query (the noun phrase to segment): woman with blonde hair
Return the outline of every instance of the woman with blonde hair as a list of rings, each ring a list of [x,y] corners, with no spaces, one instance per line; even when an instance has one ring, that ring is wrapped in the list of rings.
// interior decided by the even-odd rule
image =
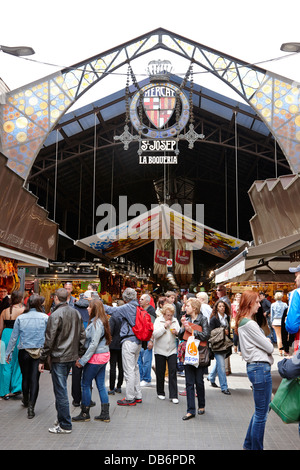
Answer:
[[[172,402],[176,404],[178,403],[178,396],[176,367],[177,361],[177,353],[176,338],[180,328],[179,324],[176,318],[174,317],[175,309],[174,305],[165,303],[162,308],[162,314],[155,319],[153,335],[154,339],[154,352],[156,372],[156,379],[157,395],[159,399],[165,399],[164,384],[166,368],[168,364],[169,384],[169,397]]]
[[[272,353],[274,348],[270,340],[266,336],[255,320],[255,316],[260,306],[259,296],[257,292],[253,291],[245,291],[241,297],[239,309],[236,318],[236,331],[239,337],[239,343],[242,356],[247,364],[247,374],[249,379],[252,384],[255,407],[255,411],[251,419],[244,442],[244,450],[263,450],[263,442],[265,426],[269,409],[269,405],[271,400],[272,388],[271,366],[273,363]]]
[[[283,292],[276,292],[274,296],[275,302],[271,304],[271,317],[272,327],[274,328],[277,340],[277,344],[278,350],[281,356],[284,354],[282,341],[281,328],[282,317],[286,308],[288,307],[286,303],[282,301],[283,296]]]
[[[181,418],[184,420],[188,420],[195,417],[196,413],[195,398],[195,387],[197,392],[198,408],[198,414],[201,415],[205,413],[205,391],[203,377],[206,372],[207,374],[207,367],[195,367],[192,365],[185,365],[186,397],[187,395],[187,413]],[[195,338],[201,341],[207,341],[210,334],[207,318],[201,313],[201,304],[199,300],[195,298],[189,298],[186,303],[186,314],[181,318],[182,326],[178,335],[179,339],[183,339],[184,333],[194,334]],[[192,328],[192,323],[202,327],[202,332]]]
[[[85,346],[87,349],[84,355],[76,361],[76,367],[83,367],[82,384],[82,394],[81,413],[77,416],[72,418],[72,421],[79,422],[91,420],[89,412],[91,400],[91,387],[93,379],[95,379],[101,402],[101,414],[93,419],[106,422],[110,422],[109,411],[109,403],[108,394],[105,385],[105,373],[106,365],[109,361],[110,357],[109,345],[111,341],[111,336],[108,318],[105,312],[103,304],[101,300],[95,299],[90,301],[88,309],[90,319],[86,331],[86,337]]]

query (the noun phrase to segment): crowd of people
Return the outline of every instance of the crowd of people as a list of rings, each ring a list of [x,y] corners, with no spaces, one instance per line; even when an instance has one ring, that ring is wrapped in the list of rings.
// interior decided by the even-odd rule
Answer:
[[[57,418],[54,426],[49,428],[50,433],[71,433],[72,423],[91,421],[90,408],[96,405],[92,398],[92,384],[94,380],[101,400],[101,413],[93,419],[110,423],[109,396],[121,392],[125,380],[125,396],[116,401],[119,406],[135,406],[143,401],[143,387],[150,386],[154,370],[156,377],[156,391],[158,399],[165,400],[167,383],[169,401],[178,405],[177,375],[184,375],[185,382],[186,412],[182,418],[185,422],[205,413],[205,374],[211,386],[219,389],[226,396],[231,395],[226,378],[231,374],[230,355],[234,352],[240,354],[246,362],[247,374],[252,387],[255,409],[245,437],[244,449],[255,450],[263,449],[264,432],[272,393],[271,369],[275,340],[281,355],[286,356],[282,362],[280,370],[290,370],[289,362],[299,355],[300,303],[300,265],[295,271],[296,289],[291,293],[288,305],[282,301],[282,292],[275,293],[275,302],[269,302],[264,294],[251,290],[236,294],[232,303],[227,295],[225,285],[218,286],[216,292],[218,299],[210,305],[207,293],[203,292],[185,294],[182,299],[172,290],[154,300],[148,291],[138,297],[136,289],[126,288],[122,294],[122,299],[112,306],[103,303],[97,292],[96,286],[92,286],[76,300],[72,295],[72,283],[67,283],[55,292],[51,312],[46,314],[43,307],[45,299],[37,294],[31,295],[24,306],[22,291],[13,291],[9,300],[5,288],[0,288],[0,329],[1,347],[0,370],[0,395],[5,401],[16,394],[22,393],[22,404],[26,409],[29,420],[35,417],[35,404],[38,396],[40,375],[46,368],[51,371]],[[153,326],[152,337],[147,341],[141,341],[134,332],[138,305],[150,315]],[[192,336],[206,350],[208,359],[195,366],[185,362],[188,338]],[[71,417],[67,387],[67,380],[72,370],[72,404],[80,409],[80,414]],[[105,384],[106,367],[109,363],[109,388]],[[289,352],[293,343],[295,356],[290,359]]]

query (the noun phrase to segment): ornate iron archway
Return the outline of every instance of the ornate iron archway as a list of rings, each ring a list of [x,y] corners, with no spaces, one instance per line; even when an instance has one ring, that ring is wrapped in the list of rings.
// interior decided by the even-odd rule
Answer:
[[[70,107],[79,98],[91,87],[125,64],[155,50],[162,49],[178,55],[195,63],[223,81],[238,93],[254,109],[264,122],[280,146],[294,174],[300,172],[300,95],[298,85],[292,80],[267,71],[195,42],[159,27],[155,30],[121,45],[22,87],[7,93],[0,97],[0,123],[1,151],[8,159],[8,166],[26,181],[34,161],[47,136]]]

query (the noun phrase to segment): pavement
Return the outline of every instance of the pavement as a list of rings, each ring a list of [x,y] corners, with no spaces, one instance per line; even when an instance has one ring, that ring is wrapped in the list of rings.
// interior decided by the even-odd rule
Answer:
[[[183,464],[190,463],[186,459],[191,459],[191,464],[196,464],[192,457],[198,458],[202,450],[224,450],[241,451],[249,422],[254,410],[254,405],[250,383],[246,374],[246,365],[239,354],[233,353],[230,359],[232,373],[227,378],[230,396],[224,395],[219,388],[213,388],[205,378],[206,407],[205,414],[183,422],[182,417],[186,412],[186,396],[179,396],[179,404],[173,404],[168,398],[168,384],[165,388],[166,400],[157,399],[155,375],[153,371],[151,385],[143,388],[143,402],[135,406],[125,407],[117,405],[117,400],[124,397],[124,394],[109,395],[111,423],[105,423],[93,420],[100,410],[100,401],[97,389],[93,388],[92,398],[96,401],[96,406],[90,409],[91,421],[82,423],[73,423],[72,433],[64,435],[49,434],[48,428],[52,426],[56,418],[54,399],[50,372],[45,371],[40,378],[40,390],[35,409],[36,416],[30,421],[27,417],[27,410],[22,406],[21,396],[7,400],[0,400],[0,450],[46,450],[50,451],[67,450],[100,450],[105,464],[126,464],[135,467],[134,454],[144,463],[153,464]],[[300,450],[300,441],[297,424],[284,424],[272,409],[268,416],[265,432],[264,443],[264,450],[283,450],[295,451]],[[281,358],[275,348],[274,357],[275,361],[272,367],[273,388],[275,392],[281,380],[276,365]],[[185,378],[177,376],[179,392],[185,389]],[[70,393],[70,409],[72,417],[79,414],[79,409],[71,405],[72,399]],[[108,386],[109,367],[106,369],[106,382]],[[71,386],[71,375],[68,380],[69,393]],[[124,383],[122,391],[126,391]]]

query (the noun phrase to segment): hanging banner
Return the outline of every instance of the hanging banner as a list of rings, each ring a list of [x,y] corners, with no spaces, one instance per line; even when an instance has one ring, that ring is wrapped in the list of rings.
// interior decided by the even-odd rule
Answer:
[[[188,249],[190,244],[183,240],[178,240],[174,239],[175,253],[175,274],[193,274],[194,270],[193,269],[193,251]]]
[[[167,274],[168,270],[168,261],[170,258],[172,252],[171,247],[171,239],[164,240],[162,239],[158,239],[160,240],[155,240],[154,245],[154,267],[153,272],[154,274],[163,275]]]

